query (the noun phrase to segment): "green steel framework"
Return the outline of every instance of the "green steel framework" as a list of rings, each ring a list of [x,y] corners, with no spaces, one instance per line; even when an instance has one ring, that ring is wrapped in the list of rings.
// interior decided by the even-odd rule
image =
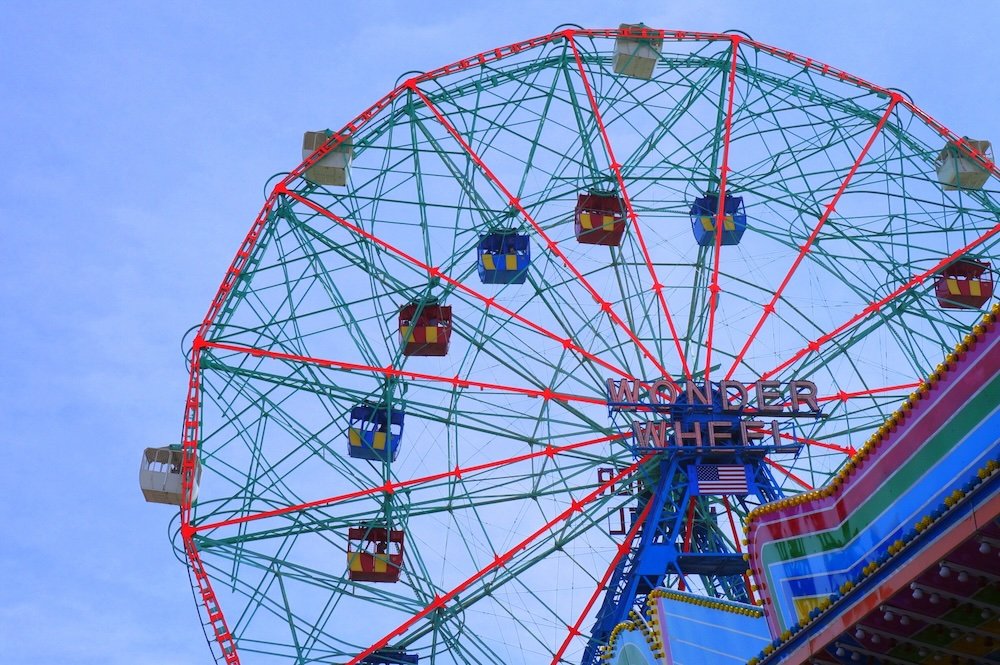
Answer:
[[[606,378],[809,379],[819,384],[827,417],[781,435],[806,444],[799,455],[767,460],[786,495],[821,485],[953,344],[977,312],[940,308],[932,293],[935,274],[956,257],[995,254],[998,204],[995,190],[942,192],[934,173],[934,157],[951,134],[900,93],[740,35],[647,30],[632,36],[666,40],[652,81],[615,75],[610,61],[617,30],[570,29],[487,52],[406,80],[274,185],[193,340],[183,436],[185,495],[174,540],[179,557],[186,561],[216,659],[230,663],[353,663],[389,644],[420,654],[422,663],[503,663],[579,662],[603,587],[630,540],[608,534],[607,521],[635,501],[621,489],[639,467],[657,460],[632,455],[628,436],[607,417]],[[359,583],[347,579],[346,529],[374,520],[405,531],[405,566],[398,584]],[[377,464],[347,457],[347,413],[365,400],[383,400],[405,410],[406,424],[399,460]],[[450,353],[442,358],[403,357],[395,317],[401,304],[432,297],[453,307],[455,322]],[[525,285],[485,285],[477,279],[474,249],[480,233],[512,226],[532,237],[532,264]],[[733,192],[746,200],[749,228],[738,246],[697,247],[687,210],[706,191]],[[616,191],[626,205],[628,228],[621,247],[582,245],[574,240],[572,215],[577,194],[593,188]],[[325,188],[301,177],[305,170],[350,135],[355,155],[347,188]],[[721,498],[700,505],[694,518],[740,550],[740,521],[753,503]],[[189,501],[196,458],[205,469],[197,503]],[[988,158],[962,147],[970,158],[996,173]],[[713,592],[703,580],[687,579],[686,588]],[[599,468],[616,470],[598,483]]]

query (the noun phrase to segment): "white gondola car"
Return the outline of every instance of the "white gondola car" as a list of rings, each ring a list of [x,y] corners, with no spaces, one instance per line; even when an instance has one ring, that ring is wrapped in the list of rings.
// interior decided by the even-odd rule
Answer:
[[[306,171],[304,175],[309,180],[318,184],[336,186],[346,186],[348,173],[353,154],[353,150],[351,136],[346,136],[342,142]],[[313,132],[309,131],[304,133],[302,153],[302,158],[306,159],[329,139],[329,135],[324,131]]]
[[[174,505],[181,505],[182,481],[181,467],[183,453],[179,446],[168,446],[166,447],[145,449],[140,468],[140,486],[146,501]],[[192,502],[197,499],[201,475],[201,465],[196,462],[194,485],[192,489]]]
[[[937,176],[943,190],[970,189],[982,189],[991,173],[970,157],[958,147],[955,141],[949,141],[939,154],[937,158]],[[966,145],[993,161],[990,141],[965,138],[963,140]]]
[[[616,40],[613,67],[616,73],[643,79],[651,79],[656,64],[659,60],[663,42],[662,38],[647,38],[618,36]],[[630,30],[633,35],[647,27],[641,24],[620,24],[620,31]]]

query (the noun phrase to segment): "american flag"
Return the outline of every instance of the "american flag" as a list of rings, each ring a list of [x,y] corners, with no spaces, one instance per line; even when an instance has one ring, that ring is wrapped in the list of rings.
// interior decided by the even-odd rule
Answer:
[[[749,469],[746,465],[713,465],[700,464],[689,467],[689,477],[693,485],[693,493],[697,495],[711,495],[734,494],[744,495],[749,494],[749,485],[748,481]]]

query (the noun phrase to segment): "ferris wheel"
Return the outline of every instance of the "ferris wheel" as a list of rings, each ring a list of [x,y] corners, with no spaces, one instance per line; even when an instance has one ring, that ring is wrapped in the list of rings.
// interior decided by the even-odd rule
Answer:
[[[229,663],[596,663],[597,648],[637,599],[659,585],[753,604],[753,584],[744,572],[741,520],[755,505],[821,487],[931,370],[991,300],[1000,204],[987,183],[993,168],[988,143],[955,136],[898,92],[736,33],[711,34],[624,26],[616,30],[567,29],[479,54],[406,80],[340,130],[305,133],[302,164],[280,177],[242,244],[193,342],[182,447],[146,451],[142,469],[147,498],[181,505],[175,547],[189,567],[216,659]]]

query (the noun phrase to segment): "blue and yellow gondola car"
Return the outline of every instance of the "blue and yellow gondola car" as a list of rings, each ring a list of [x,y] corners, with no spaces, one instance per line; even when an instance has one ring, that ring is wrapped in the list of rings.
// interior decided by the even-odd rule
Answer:
[[[351,409],[348,432],[349,445],[348,452],[351,457],[376,461],[395,460],[398,454],[403,429],[404,413],[401,409],[394,409],[382,404],[377,405],[361,404]]]
[[[477,245],[477,267],[481,282],[488,284],[520,284],[525,282],[530,261],[530,243],[529,236],[517,233],[514,229],[491,232],[481,236]]]
[[[698,245],[703,246],[714,246],[716,236],[716,222],[719,210],[719,194],[708,194],[695,200],[690,211],[693,233]],[[723,226],[721,240],[721,245],[738,245],[746,229],[747,220],[742,197],[732,196],[727,193],[724,201],[722,222]]]

